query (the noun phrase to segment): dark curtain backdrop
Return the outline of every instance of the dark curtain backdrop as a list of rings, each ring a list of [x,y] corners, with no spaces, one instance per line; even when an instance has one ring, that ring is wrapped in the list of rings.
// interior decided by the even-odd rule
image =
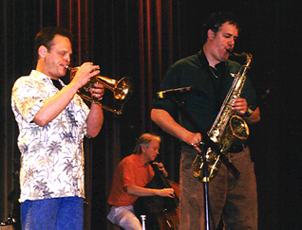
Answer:
[[[258,95],[262,116],[261,122],[251,127],[250,146],[257,176],[259,204],[259,229],[301,229],[302,225],[301,207],[302,203],[301,182],[301,99],[300,81],[301,25],[300,14],[302,3],[295,1],[275,1],[169,0],[97,0],[61,0],[53,1],[31,0],[1,0],[1,34],[0,63],[2,70],[1,82],[0,183],[0,221],[5,221],[11,213],[18,215],[18,175],[20,154],[16,142],[19,131],[10,108],[11,89],[15,80],[22,75],[28,75],[35,66],[33,62],[33,39],[41,28],[49,25],[66,27],[74,36],[72,65],[76,66],[86,61],[92,61],[101,66],[101,74],[118,80],[125,75],[134,78],[135,90],[122,115],[105,112],[105,121],[103,129],[95,139],[85,140],[86,167],[85,229],[115,229],[106,219],[109,208],[106,203],[114,171],[120,160],[131,153],[137,137],[144,132],[155,132],[163,137],[159,158],[165,165],[170,179],[178,182],[179,152],[179,141],[161,131],[150,119],[151,103],[170,64],[181,58],[194,54],[201,48],[200,37],[200,29],[205,19],[211,12],[221,10],[234,11],[244,25],[237,42],[235,52],[249,52],[253,54],[252,68],[249,72]],[[63,80],[68,83],[70,77],[66,76]],[[110,97],[110,90],[105,94]]]

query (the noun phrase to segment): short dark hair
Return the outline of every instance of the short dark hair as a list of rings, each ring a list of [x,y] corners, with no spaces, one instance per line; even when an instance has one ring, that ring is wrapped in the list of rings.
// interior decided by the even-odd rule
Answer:
[[[151,141],[154,140],[158,140],[156,141],[161,142],[161,138],[158,136],[154,134],[149,133],[145,133],[141,135],[137,141],[134,149],[134,153],[138,153],[141,154],[142,152],[141,148],[142,146],[146,146],[148,148]]]
[[[228,22],[233,25],[235,25],[238,29],[239,30],[240,29],[238,20],[236,16],[233,13],[229,12],[217,12],[213,13],[208,17],[203,25],[201,34],[202,44],[205,44],[207,40],[208,36],[207,35],[209,29],[213,31],[216,34],[219,30],[222,25],[226,22]]]
[[[67,29],[61,27],[57,27],[49,26],[50,27],[46,27],[40,30],[38,34],[36,35],[34,44],[34,48],[35,62],[37,62],[39,57],[38,50],[41,45],[44,45],[49,51],[53,43],[51,43],[55,35],[61,35],[68,38],[72,43],[72,36]]]

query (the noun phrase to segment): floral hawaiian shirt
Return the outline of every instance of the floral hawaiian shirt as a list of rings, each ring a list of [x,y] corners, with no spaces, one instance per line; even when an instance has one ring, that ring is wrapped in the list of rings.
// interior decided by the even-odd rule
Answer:
[[[53,120],[43,127],[39,126],[32,121],[35,115],[43,105],[44,101],[59,92],[57,88],[53,85],[52,80],[47,76],[37,71],[33,70],[29,76],[20,77],[15,83],[12,90],[12,109],[19,127],[18,146],[21,153],[21,171],[20,169],[21,202],[28,200],[33,200],[49,198],[77,196],[84,197],[84,162],[83,141],[87,131],[86,120],[89,112],[89,108],[77,94],[64,110]],[[64,84],[60,79],[60,83],[64,86]]]

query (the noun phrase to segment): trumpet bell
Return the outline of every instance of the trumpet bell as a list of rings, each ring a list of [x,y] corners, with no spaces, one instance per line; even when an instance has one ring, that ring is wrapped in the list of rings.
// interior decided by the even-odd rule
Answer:
[[[104,76],[98,75],[89,80],[87,84],[78,90],[78,95],[82,97],[84,99],[91,102],[98,104],[104,108],[105,109],[116,114],[122,114],[124,105],[130,98],[134,90],[132,78],[126,77],[121,78],[119,81]],[[90,88],[94,88],[93,87],[96,82],[101,83],[106,88],[110,90],[113,94],[114,104],[117,104],[118,108],[113,108],[115,105],[108,106],[103,103],[97,99],[91,96],[90,91],[89,93]],[[70,70],[70,79],[71,81],[74,77],[79,67],[75,67]]]
[[[107,77],[101,76],[97,76],[91,80],[93,83],[98,82],[104,85],[104,86],[112,91],[114,96],[115,102],[119,104],[122,104],[129,100],[133,92],[133,81],[132,79],[128,77],[124,77],[118,81],[111,79]]]

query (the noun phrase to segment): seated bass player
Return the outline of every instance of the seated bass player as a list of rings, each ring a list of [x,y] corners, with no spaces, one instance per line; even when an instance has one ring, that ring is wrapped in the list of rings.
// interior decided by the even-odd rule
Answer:
[[[150,162],[157,165],[158,169],[162,172],[164,176],[168,175],[162,164],[160,163],[153,162],[159,153],[161,138],[155,134],[145,133],[138,138],[134,151],[134,153],[124,158],[118,165],[115,173],[113,179],[108,200],[108,204],[112,206],[107,217],[110,222],[127,230],[137,230],[142,229],[141,223],[135,214],[133,206],[138,197],[154,196],[169,197],[174,198],[174,188],[168,188],[159,189],[153,188],[147,188],[145,187],[153,178],[155,174]]]

